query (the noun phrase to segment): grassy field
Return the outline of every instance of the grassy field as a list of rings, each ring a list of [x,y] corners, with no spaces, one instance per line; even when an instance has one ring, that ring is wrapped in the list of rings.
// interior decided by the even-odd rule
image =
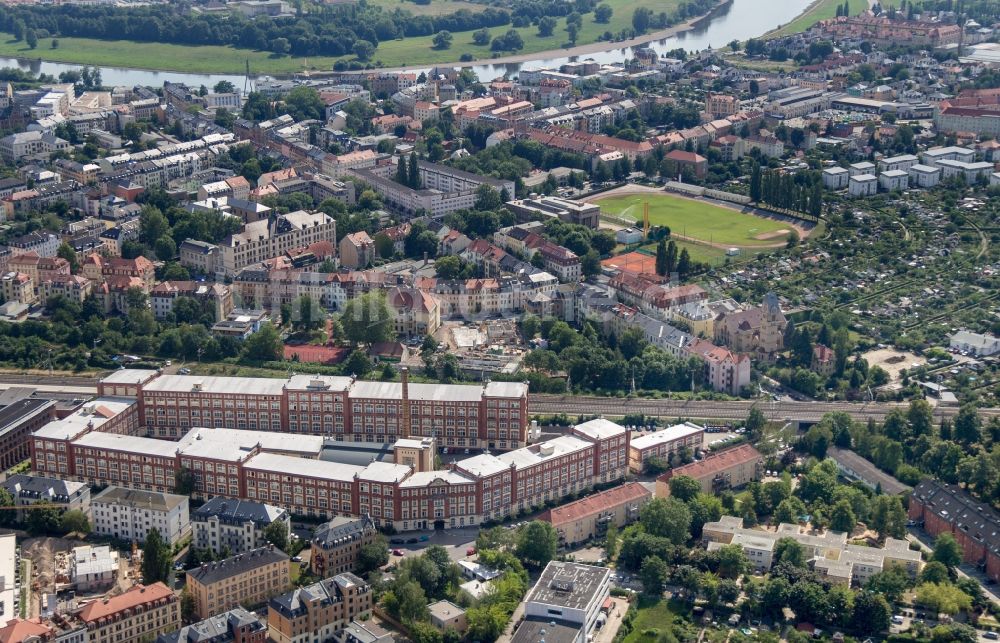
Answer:
[[[765,238],[759,238],[767,234],[790,229],[780,221],[758,217],[701,201],[662,194],[650,194],[612,196],[596,200],[604,212],[635,220],[642,217],[643,203],[649,203],[651,225],[666,225],[675,234],[711,243],[750,248],[784,242],[786,234]]]
[[[726,256],[725,250],[704,244],[690,242],[677,239],[674,239],[679,252],[683,249],[687,249],[690,257],[694,260],[712,265],[721,265],[724,261]],[[643,250],[655,253],[657,244],[653,243],[642,247]]]
[[[642,599],[634,621],[632,630],[621,643],[674,643],[676,639],[671,630],[674,616],[665,601],[660,601],[650,605],[647,599]]]
[[[785,36],[803,32],[810,28],[818,21],[836,17],[837,7],[844,5],[843,0],[818,0],[810,9],[783,27],[767,34],[769,38]],[[850,15],[856,15],[869,8],[867,0],[849,0]],[[885,11],[894,6],[898,6],[898,0],[885,0],[880,3]]]
[[[455,12],[460,9],[466,9],[472,12],[479,12],[485,9],[488,5],[478,4],[461,0],[431,0],[430,4],[422,5],[406,0],[368,0],[369,6],[376,6],[391,10],[398,8],[406,10],[415,15],[437,16]]]
[[[31,51],[24,42],[14,42],[10,34],[0,34],[0,56],[26,57],[73,64],[165,70],[196,73],[242,73],[248,58],[252,72],[263,74],[289,74],[306,70],[329,70],[337,60],[352,61],[355,56],[306,58],[275,55],[267,52],[221,46],[195,46],[74,38],[59,38],[59,47],[53,50],[48,39],[39,42],[38,47]],[[475,60],[487,61],[495,56],[488,46],[475,46],[472,41],[472,31],[455,33],[451,49],[434,50],[431,36],[380,42],[372,61],[389,67],[457,62],[465,54],[471,54]],[[672,11],[682,0],[604,0],[615,12],[607,25],[594,22],[592,13],[584,16],[576,44],[581,45],[596,42],[605,31],[616,33],[631,26],[631,17],[635,8],[642,6],[658,11]],[[539,37],[535,26],[518,29],[525,47],[517,52],[498,52],[496,56],[533,53],[569,47],[565,19],[559,18],[553,36]],[[481,6],[458,0],[433,0],[429,6],[394,0],[371,0],[387,8],[399,6],[416,14],[438,14]],[[511,28],[504,26],[491,29],[492,35],[502,35]]]

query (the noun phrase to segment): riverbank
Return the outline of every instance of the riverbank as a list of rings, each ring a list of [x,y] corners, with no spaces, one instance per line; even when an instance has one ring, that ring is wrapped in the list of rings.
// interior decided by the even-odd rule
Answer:
[[[0,56],[91,66],[124,67],[154,71],[208,74],[241,74],[249,60],[252,73],[279,76],[315,71],[331,70],[337,61],[352,62],[357,59],[352,55],[337,57],[324,56],[312,57],[279,56],[268,52],[222,46],[196,46],[65,37],[58,38],[58,47],[52,48],[50,39],[40,41],[36,49],[30,49],[23,41],[15,42],[10,34],[0,34]],[[592,13],[585,16],[577,35],[578,46],[569,47],[565,18],[558,18],[553,35],[542,37],[535,26],[516,29],[525,46],[515,55],[495,59],[489,45],[481,46],[472,42],[473,31],[453,33],[453,43],[449,49],[441,50],[434,47],[432,36],[383,41],[376,49],[372,62],[385,69],[426,68],[435,65],[469,65],[457,62],[462,56],[474,58],[479,64],[587,54],[622,48],[672,35],[690,27],[698,18],[680,26],[621,43],[611,43],[597,40],[607,32],[614,34],[631,28],[632,13],[636,8],[645,7],[658,12],[675,10],[683,0],[602,0],[614,10],[608,23],[595,23]],[[502,35],[511,29],[508,25],[489,29],[492,36]]]

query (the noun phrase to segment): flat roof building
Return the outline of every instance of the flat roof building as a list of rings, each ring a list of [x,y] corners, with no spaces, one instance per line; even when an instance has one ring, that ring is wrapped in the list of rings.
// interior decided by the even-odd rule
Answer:
[[[597,622],[602,606],[610,594],[611,570],[607,568],[570,562],[550,561],[543,571],[540,577],[525,599],[524,612],[526,618],[556,619],[574,624],[580,629],[580,634],[583,639],[592,632]]]
[[[704,440],[704,427],[688,422],[661,429],[651,434],[641,436],[631,440],[629,454],[629,467],[632,472],[637,473],[642,471],[650,458],[658,458],[667,462],[671,456],[685,449],[692,456],[697,449],[702,448]]]

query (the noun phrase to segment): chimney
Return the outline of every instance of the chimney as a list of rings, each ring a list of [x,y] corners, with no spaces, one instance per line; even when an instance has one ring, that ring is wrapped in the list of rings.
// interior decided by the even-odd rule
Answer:
[[[411,419],[410,407],[408,395],[408,367],[404,366],[400,367],[401,385],[402,413],[402,426],[400,432],[401,437],[408,438],[410,435]]]

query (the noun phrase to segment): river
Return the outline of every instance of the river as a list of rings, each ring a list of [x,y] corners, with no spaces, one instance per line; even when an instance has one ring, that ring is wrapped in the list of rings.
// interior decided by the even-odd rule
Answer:
[[[813,0],[731,0],[690,31],[644,45],[662,53],[680,48],[690,51],[697,51],[710,47],[723,47],[733,40],[743,41],[763,34],[789,22],[804,11]],[[191,86],[205,85],[210,87],[221,80],[227,80],[242,88],[244,84],[243,75],[221,74],[203,74],[135,69],[122,67],[101,67],[102,83],[107,86],[161,86],[164,81],[181,82]],[[487,63],[471,66],[477,74],[483,80],[493,79],[506,73],[513,74],[523,65],[531,67],[557,67],[568,62],[584,59],[591,59],[601,63],[620,62],[627,58],[632,48],[610,48],[604,51],[580,56],[546,58],[541,56],[526,63],[492,64]],[[49,74],[57,77],[63,71],[80,69],[81,65],[0,56],[0,67],[16,67],[33,72]]]

